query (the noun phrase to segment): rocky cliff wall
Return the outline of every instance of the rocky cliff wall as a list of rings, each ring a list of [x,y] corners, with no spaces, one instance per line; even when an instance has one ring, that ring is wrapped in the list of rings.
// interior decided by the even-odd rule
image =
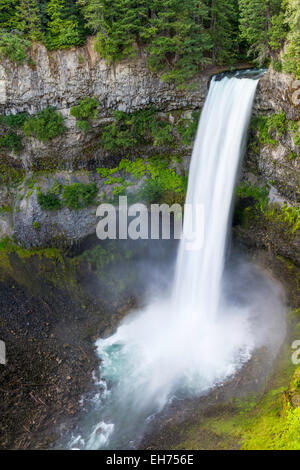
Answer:
[[[112,121],[112,111],[118,110],[132,112],[153,104],[171,125],[177,112],[188,114],[202,107],[208,90],[210,79],[217,70],[209,70],[201,74],[190,87],[179,90],[170,84],[161,81],[158,76],[149,71],[142,56],[130,62],[125,61],[110,68],[94,51],[93,41],[89,40],[85,47],[49,52],[41,45],[34,45],[32,52],[33,63],[18,66],[5,61],[0,62],[0,113],[7,114],[25,111],[32,114],[49,105],[53,106],[63,114],[67,129],[64,134],[47,142],[42,142],[32,137],[22,137],[23,149],[19,152],[1,151],[0,158],[5,164],[19,166],[30,178],[32,171],[41,170],[36,180],[40,189],[47,189],[55,180],[77,182],[96,182],[99,192],[95,202],[101,201],[101,196],[107,189],[95,171],[96,166],[114,166],[120,156],[104,149],[100,144],[101,125]],[[17,241],[27,246],[40,246],[53,243],[60,239],[73,243],[94,232],[96,224],[95,207],[77,210],[63,209],[56,211],[44,211],[38,206],[35,187],[27,187],[23,180],[16,189],[2,183],[0,189],[0,205],[9,209],[0,213],[0,237],[15,235]],[[283,135],[276,146],[260,145],[256,153],[249,148],[243,169],[244,177],[271,184],[273,193],[278,200],[295,203],[299,196],[299,149],[293,143],[290,135]],[[284,110],[288,119],[300,120],[300,107],[295,97],[296,85],[292,77],[269,70],[259,83],[253,114],[271,114]],[[70,113],[71,107],[77,104],[84,96],[95,96],[99,102],[99,117],[93,121],[91,131],[84,133],[77,128],[75,119]],[[164,148],[132,148],[129,157],[148,156],[152,153],[171,154],[175,147],[170,145]],[[186,163],[191,153],[191,147],[182,147],[179,153]],[[291,152],[298,155],[293,161],[289,157]],[[45,175],[47,169],[51,169],[51,174]],[[176,152],[181,145],[177,143]]]
[[[272,185],[279,195],[294,203],[300,202],[300,145],[296,145],[295,134],[289,128],[289,124],[293,123],[300,133],[300,81],[296,81],[290,76],[282,73],[274,72],[271,68],[266,75],[261,79],[258,88],[254,105],[254,114],[268,116],[278,113],[284,112],[286,117],[286,132],[271,131],[274,140],[274,144],[264,144],[258,133],[252,132],[250,138],[245,169],[249,169],[258,174],[268,183]]]
[[[142,56],[132,61],[124,61],[111,67],[95,53],[92,38],[84,47],[50,52],[42,45],[34,45],[31,55],[35,65],[13,65],[8,61],[0,63],[0,113],[6,114],[25,111],[32,114],[47,106],[53,106],[64,115],[67,132],[45,144],[32,138],[23,138],[24,149],[18,156],[27,170],[37,167],[36,162],[41,166],[41,161],[54,160],[59,163],[64,162],[64,168],[72,170],[76,167],[88,167],[111,157],[99,144],[99,125],[109,122],[113,110],[132,112],[152,104],[162,113],[178,110],[193,110],[202,106],[206,95],[211,75],[208,73],[201,75],[191,90],[178,90],[173,86],[161,81],[158,76],[149,71]],[[93,129],[88,133],[82,133],[76,126],[76,119],[70,115],[70,108],[75,105],[85,96],[96,97],[99,102],[99,116],[93,123]],[[15,158],[11,152],[10,158]]]

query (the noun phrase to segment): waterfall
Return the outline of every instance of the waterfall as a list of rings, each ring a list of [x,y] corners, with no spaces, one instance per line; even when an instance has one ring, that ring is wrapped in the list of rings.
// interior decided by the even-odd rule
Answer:
[[[177,311],[177,315],[182,316],[182,328],[187,323],[198,330],[204,322],[209,325],[214,324],[219,307],[221,291],[221,284],[225,258],[227,236],[231,221],[230,214],[237,173],[242,156],[254,98],[258,80],[248,78],[226,77],[221,80],[213,79],[202,114],[193,151],[189,175],[189,179],[186,203],[194,207],[198,205],[203,207],[204,211],[203,227],[204,231],[204,242],[201,249],[196,252],[188,249],[187,245],[190,241],[183,239],[181,243],[178,256],[173,297],[174,307]],[[192,220],[184,220],[185,225],[191,224]]]
[[[204,208],[203,230],[204,240],[201,248],[195,251],[187,249],[188,240],[184,238],[180,243],[172,292],[169,298],[156,301],[141,311],[130,314],[110,338],[97,340],[98,355],[102,358],[100,387],[106,391],[96,397],[93,411],[82,427],[80,434],[71,443],[72,447],[124,449],[135,445],[141,437],[148,422],[171,400],[200,394],[230,377],[248,360],[254,347],[254,341],[249,322],[249,307],[228,302],[222,294],[222,280],[225,261],[227,236],[231,221],[231,207],[237,174],[242,155],[258,78],[245,78],[238,76],[225,77],[220,80],[213,78],[200,121],[191,162],[186,203]],[[184,222],[185,229],[190,224],[192,216],[186,216]]]

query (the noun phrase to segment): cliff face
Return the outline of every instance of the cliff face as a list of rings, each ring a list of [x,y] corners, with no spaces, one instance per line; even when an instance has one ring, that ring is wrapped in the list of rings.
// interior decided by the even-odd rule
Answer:
[[[15,66],[8,62],[1,62],[0,83],[0,100],[1,110],[9,111],[13,110],[17,111],[26,110],[32,113],[47,105],[52,105],[61,110],[66,110],[72,106],[83,96],[96,96],[103,106],[104,112],[108,112],[111,109],[119,109],[129,112],[151,103],[155,104],[162,112],[180,108],[199,107],[202,103],[206,93],[208,84],[207,79],[208,74],[204,74],[197,83],[197,89],[193,92],[180,91],[172,86],[160,81],[158,76],[151,73],[146,67],[143,57],[129,62],[124,61],[111,67],[94,52],[93,40],[89,40],[84,47],[50,52],[42,45],[33,46],[32,58],[35,64],[34,66],[23,65]]]
[[[31,137],[23,137],[23,149],[17,153],[5,151],[0,154],[1,160],[22,167],[28,177],[33,171],[52,169],[51,174],[36,176],[36,184],[45,191],[57,180],[61,182],[95,182],[99,191],[96,202],[100,202],[102,193],[110,190],[95,172],[96,166],[113,166],[120,156],[106,150],[100,145],[101,125],[112,121],[112,111],[117,110],[132,112],[152,104],[156,107],[162,117],[171,123],[178,112],[188,115],[194,110],[202,107],[207,93],[211,77],[215,71],[203,72],[190,88],[180,90],[160,80],[158,76],[149,71],[142,56],[132,61],[125,61],[111,68],[94,52],[93,41],[89,40],[85,47],[49,52],[41,45],[35,45],[32,52],[34,64],[18,66],[5,61],[0,63],[0,113],[6,114],[24,111],[32,114],[49,105],[53,106],[63,114],[67,130],[64,134],[47,142],[41,142]],[[10,206],[11,210],[0,214],[0,237],[15,235],[17,241],[27,246],[40,246],[53,243],[60,239],[73,243],[96,231],[95,207],[77,210],[63,209],[56,211],[42,211],[37,202],[36,191],[25,186],[23,181],[17,191],[2,184],[0,188],[0,206]],[[289,135],[282,137],[275,147],[261,145],[258,153],[249,152],[244,165],[244,174],[253,173],[267,183],[272,182],[278,192],[277,197],[293,202],[299,198],[299,159],[290,160],[290,150],[298,151]],[[295,83],[291,77],[270,70],[260,81],[254,107],[254,113],[270,114],[283,109],[288,119],[300,119],[300,107],[295,97]],[[100,104],[98,118],[93,121],[91,130],[85,134],[77,128],[75,118],[69,114],[71,107],[77,104],[84,96],[96,97]],[[175,148],[170,145],[163,148],[130,149],[130,157],[150,155],[154,153],[172,154]],[[192,149],[184,146],[179,153],[186,163]]]
[[[148,70],[142,57],[130,62],[124,61],[110,68],[94,51],[93,40],[89,40],[85,47],[49,52],[43,45],[35,45],[32,52],[33,65],[14,66],[8,62],[0,63],[0,113],[6,113],[26,111],[31,114],[47,106],[53,106],[64,115],[67,132],[45,144],[30,138],[24,139],[24,150],[18,155],[27,170],[38,167],[35,163],[51,159],[63,164],[64,168],[70,169],[92,166],[110,157],[99,144],[99,125],[110,121],[112,109],[131,112],[152,104],[163,114],[174,110],[189,110],[201,107],[206,95],[210,78],[209,74],[202,75],[192,91],[180,91],[173,86],[162,82],[159,77]],[[70,108],[85,96],[96,97],[100,104],[99,118],[93,122],[93,130],[84,135],[76,126],[76,119],[70,115]]]
[[[300,202],[300,167],[299,163],[300,155],[300,147],[295,145],[293,137],[293,133],[288,130],[281,135],[274,135],[277,142],[273,145],[266,145],[260,142],[256,147],[256,152],[249,146],[246,164],[246,168],[254,168],[264,178],[266,182],[273,185],[279,192],[279,196],[281,195],[288,200],[295,202]],[[287,120],[294,123],[299,129],[300,111],[300,82],[285,74],[276,72],[270,69],[266,75],[260,80],[254,105],[254,114],[262,114],[266,116],[284,111]],[[259,139],[257,134],[252,136],[252,142]]]

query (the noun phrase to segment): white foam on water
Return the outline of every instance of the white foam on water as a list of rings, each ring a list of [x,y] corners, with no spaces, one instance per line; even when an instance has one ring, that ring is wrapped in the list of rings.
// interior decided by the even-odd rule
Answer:
[[[105,405],[94,411],[96,419],[100,417],[114,424],[107,424],[103,420],[91,430],[88,425],[85,432],[89,435],[84,448],[127,448],[134,445],[141,437],[147,423],[174,397],[197,395],[232,376],[251,356],[255,343],[255,335],[250,321],[251,307],[231,304],[222,297],[222,279],[225,262],[227,236],[231,223],[231,207],[236,180],[258,80],[247,78],[226,77],[219,81],[213,80],[201,117],[191,161],[186,203],[194,205],[204,204],[204,243],[199,251],[188,251],[185,238],[180,243],[172,293],[168,299],[154,302],[141,311],[132,313],[111,337],[97,340],[97,349],[102,361],[101,375],[109,385],[111,394],[106,393]],[[184,224],[190,223],[185,219]]]

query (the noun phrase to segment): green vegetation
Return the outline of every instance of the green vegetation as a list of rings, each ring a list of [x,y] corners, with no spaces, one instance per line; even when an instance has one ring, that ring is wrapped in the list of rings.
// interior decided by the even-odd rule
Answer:
[[[45,193],[37,190],[37,197],[40,207],[44,210],[57,210],[63,207],[67,207],[71,209],[80,209],[86,207],[95,203],[95,198],[98,191],[96,184],[94,183],[85,184],[81,183],[75,183],[68,185],[62,185],[57,181],[52,184],[50,189]]]
[[[118,149],[127,150],[143,144],[152,142],[156,146],[162,145],[173,141],[172,132],[172,126],[167,122],[159,119],[157,109],[152,105],[148,108],[136,111],[133,113],[127,113],[120,111],[112,112],[116,121],[111,124],[104,126],[102,130],[101,142],[105,149],[110,150],[116,150]]]
[[[283,405],[283,394],[285,388],[284,386],[277,389],[271,390],[263,396],[261,400],[257,402],[253,399],[247,400],[233,400],[232,405],[231,413],[220,418],[209,420],[207,424],[207,430],[219,434],[223,432],[225,436],[230,435],[238,440],[242,445],[242,450],[300,450],[299,434],[300,432],[300,408],[294,408],[290,406],[287,411],[282,411]]]
[[[286,26],[284,22],[284,3],[280,0],[239,0],[240,12],[240,25],[241,39],[245,40],[249,46],[248,55],[262,65],[269,59],[273,57],[275,52],[280,50],[286,37]]]
[[[40,229],[40,223],[38,221],[34,221],[33,224],[33,228],[36,230]]]
[[[71,115],[75,117],[77,122],[76,123],[78,128],[82,130],[83,132],[87,132],[91,130],[91,126],[90,121],[97,118],[98,114],[97,108],[99,104],[97,99],[94,97],[88,98],[90,97],[85,97],[80,101],[78,105],[71,108]]]
[[[272,59],[273,68],[278,71],[283,71],[294,74],[295,78],[300,78],[300,31],[299,0],[239,0],[240,12],[240,25],[241,39],[244,39],[249,46],[248,56],[261,65],[268,62]],[[284,53],[281,58],[280,51],[284,48]]]
[[[300,229],[300,206],[289,206],[285,205],[283,206],[279,206],[276,204],[270,204],[264,212],[264,216],[269,220],[281,224],[284,229],[293,235]]]
[[[60,135],[65,131],[64,120],[63,116],[59,113],[52,107],[48,107],[30,117],[24,122],[23,127],[24,134],[27,136],[33,136],[41,141],[46,141],[51,139]]]
[[[22,127],[24,123],[27,118],[27,113],[16,113],[18,114],[0,115],[0,124],[1,128],[4,128],[4,134],[0,136],[0,148],[7,150],[18,152],[23,148],[22,141],[22,136],[12,131],[11,129],[18,129]]]
[[[21,128],[28,117],[28,113],[23,112],[23,113],[12,114],[6,115],[0,115],[0,125],[3,125],[8,127],[17,128]]]
[[[8,150],[13,150],[16,152],[20,151],[23,147],[22,142],[22,136],[16,133],[12,130],[20,129],[24,124],[27,118],[27,113],[16,113],[18,114],[0,115],[0,124],[1,128],[4,128],[3,135],[0,136],[0,148]]]
[[[88,27],[97,34],[95,45],[96,50],[110,63],[126,57],[131,57],[137,54],[137,46],[143,46],[148,52],[148,64],[151,69],[157,71],[164,71],[163,78],[167,80],[174,80],[180,82],[193,76],[197,70],[211,61],[209,55],[213,46],[210,31],[210,10],[206,2],[168,0],[159,1],[155,0],[142,1],[124,0],[102,0],[98,2],[94,0],[78,0]]]
[[[300,228],[300,206],[295,206],[281,205],[277,203],[269,203],[269,190],[267,186],[261,187],[248,183],[243,183],[236,187],[236,193],[237,197],[243,200],[249,199],[249,203],[241,209],[237,208],[236,218],[243,225],[248,221],[249,217],[254,217],[258,214],[263,216],[265,221],[274,225],[286,236],[294,238],[295,234]]]
[[[165,157],[161,158],[156,156],[146,161],[138,157],[134,162],[124,157],[116,168],[98,168],[97,171],[102,177],[106,179],[105,184],[112,185],[116,185],[113,189],[113,196],[117,196],[126,194],[127,188],[142,180],[143,182],[138,190],[134,195],[127,193],[130,198],[134,201],[144,201],[148,203],[155,203],[166,202],[170,203],[177,202],[184,203],[187,183],[187,178],[176,172],[172,165],[173,161],[171,157]],[[133,180],[129,183],[130,178]]]
[[[267,186],[262,187],[256,186],[252,184],[244,182],[237,186],[236,190],[236,194],[238,198],[246,199],[251,198],[254,202],[254,206],[259,210],[263,212],[268,204],[269,200],[269,190]]]
[[[183,145],[190,145],[195,137],[200,113],[195,110],[190,118],[177,115],[175,124],[170,125],[169,116],[162,118],[155,107],[152,105],[147,108],[130,113],[119,111],[113,113],[115,121],[102,127],[101,143],[106,150],[127,152],[129,149],[148,144],[156,146],[173,145],[176,135]],[[10,115],[0,115],[0,125],[4,127],[4,134],[0,139],[0,148],[18,151],[22,148],[22,137],[14,132],[9,128],[22,130],[26,136],[33,136],[42,141],[47,141],[62,134],[65,129],[63,116],[52,107],[48,107],[31,116],[24,112]],[[84,97],[77,106],[71,107],[71,113],[76,119],[77,127],[87,133],[91,128],[91,121],[98,117],[98,100],[94,97]]]
[[[197,130],[200,117],[200,111],[194,111],[192,114],[191,119],[183,118],[180,119],[176,126],[177,131],[179,134],[181,138],[181,142],[185,145],[191,145],[196,135]]]
[[[191,118],[183,117],[179,116],[174,124],[169,123],[169,116],[162,118],[155,107],[152,105],[147,108],[136,111],[132,113],[127,113],[120,111],[115,111],[113,114],[116,121],[102,128],[101,142],[105,149],[112,151],[127,151],[138,146],[151,145],[155,147],[167,145],[169,146],[174,144],[176,132],[183,145],[191,145],[196,133],[199,119],[200,113],[196,111],[192,113]]]
[[[88,34],[95,34],[95,50],[110,63],[137,55],[140,48],[145,51],[149,68],[162,74],[163,80],[172,81],[180,86],[209,64],[224,64],[232,66],[239,60],[251,60],[255,63],[265,64],[271,61],[278,67],[299,77],[300,69],[300,61],[298,0],[204,0],[200,2],[196,0],[2,0],[0,7],[0,53],[14,61],[24,62],[26,58],[26,50],[30,45],[30,41],[42,41],[50,49],[57,49],[83,45]],[[284,48],[282,64],[279,52]]]
[[[47,9],[46,9],[48,21],[47,22],[45,43],[48,48],[51,49],[67,48],[71,46],[81,46],[85,41],[87,32],[84,26],[82,16],[81,16],[77,5],[75,1],[61,0],[49,0],[47,3]]]
[[[4,214],[7,213],[11,213],[12,211],[12,207],[9,205],[0,205],[0,213]]]
[[[297,122],[293,121],[289,121],[288,124],[288,128],[290,132],[291,132],[293,137],[293,141],[295,145],[300,147],[300,121]]]
[[[298,158],[298,154],[297,153],[292,151],[292,152],[289,153],[288,158],[292,161],[296,160]]]
[[[104,276],[106,271],[104,268],[109,266],[110,264],[124,261],[124,256],[127,260],[132,257],[132,253],[128,252],[124,255],[121,248],[117,246],[112,242],[108,243],[105,243],[105,245],[98,244],[94,247],[90,249],[85,251],[80,255],[79,254],[79,259],[84,260],[84,262],[89,262],[92,266],[93,270],[100,276]]]
[[[263,145],[272,145],[276,146],[278,143],[278,139],[284,135],[289,132],[290,133],[295,146],[300,146],[300,122],[287,119],[284,111],[280,111],[282,112],[272,114],[268,116],[261,115],[253,118],[252,123],[252,127],[258,134],[259,142]]]
[[[286,132],[286,120],[285,113],[281,111],[281,113],[268,116],[255,116],[252,121],[252,125],[254,129],[258,132],[259,142],[263,145],[278,145],[277,136],[280,137]]]
[[[9,132],[9,133],[3,136],[0,136],[0,149],[2,148],[12,151],[10,150],[20,151],[22,148],[22,144],[21,140],[22,140],[21,136],[18,135],[13,132]]]
[[[0,163],[0,184],[10,187],[11,185],[16,186],[22,182],[25,176],[25,172],[23,168],[18,168],[8,164],[2,163]]]
[[[24,63],[27,57],[27,49],[31,46],[31,42],[24,37],[24,35],[19,32],[15,31],[13,32],[9,32],[4,30],[0,30],[0,57],[7,58],[13,62]]]
[[[37,194],[37,199],[40,206],[43,210],[56,210],[61,208],[62,204],[60,198],[55,194],[50,191],[49,191],[45,193],[39,192]]]
[[[299,4],[299,0],[286,0],[285,6],[287,7],[285,20],[288,26],[289,30],[287,37],[287,44],[283,58],[283,62],[282,67],[285,72],[292,73],[298,79],[300,79],[300,25]]]
[[[74,183],[64,187],[62,194],[62,199],[65,206],[71,209],[78,209],[86,207],[90,205],[94,204],[96,195],[98,191],[97,187],[95,183],[84,184],[80,183]]]
[[[8,237],[6,237],[0,240],[0,256],[8,256],[9,254],[16,253],[22,259],[27,259],[33,256],[39,256],[41,260],[44,257],[52,260],[57,263],[64,265],[64,260],[61,251],[57,248],[30,249],[26,249],[22,247],[15,243],[15,241]]]

